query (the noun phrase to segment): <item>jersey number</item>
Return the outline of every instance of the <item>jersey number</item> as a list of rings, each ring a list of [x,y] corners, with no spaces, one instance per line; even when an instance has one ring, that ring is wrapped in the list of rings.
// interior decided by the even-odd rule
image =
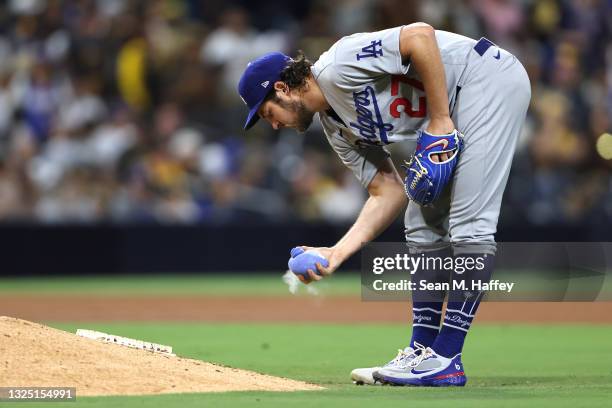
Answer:
[[[410,100],[402,97],[395,98],[390,105],[390,114],[395,118],[399,118],[402,111],[406,114],[411,117],[421,118],[426,116],[427,111],[426,98],[425,96],[419,96],[418,101],[418,109],[414,109]],[[391,92],[391,96],[397,96],[399,93],[400,83],[407,84],[423,92],[424,92],[424,86],[421,81],[403,76],[392,75]],[[403,109],[401,112],[398,108],[402,105]]]

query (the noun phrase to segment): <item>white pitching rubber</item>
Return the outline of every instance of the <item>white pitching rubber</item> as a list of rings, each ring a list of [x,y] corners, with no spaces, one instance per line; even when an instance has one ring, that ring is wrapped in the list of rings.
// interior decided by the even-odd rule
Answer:
[[[170,356],[177,356],[172,353],[172,347],[170,346],[164,345],[118,336],[96,331],[84,329],[78,329],[75,335],[87,338],[100,341],[107,343],[116,344],[132,348],[138,349]]]

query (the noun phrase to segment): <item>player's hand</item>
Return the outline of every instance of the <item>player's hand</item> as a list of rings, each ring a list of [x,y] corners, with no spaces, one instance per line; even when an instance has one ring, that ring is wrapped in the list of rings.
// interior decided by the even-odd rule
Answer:
[[[434,154],[431,155],[431,158],[433,162],[438,163],[444,162],[448,160],[452,155],[451,153],[445,152],[444,153]]]
[[[446,117],[442,118],[432,118],[425,131],[434,135],[438,135],[449,134],[455,129],[455,125],[450,117]],[[431,157],[432,161],[437,163],[444,162],[451,158],[452,154],[450,153],[441,153],[439,154],[433,154]]]
[[[459,155],[463,147],[463,135],[456,130],[446,135],[433,135],[419,129],[416,150],[405,166],[406,174],[404,181],[405,191],[409,199],[421,206],[428,206],[438,199],[445,187],[452,180],[458,161]],[[435,153],[439,156],[434,160]]]
[[[298,277],[303,283],[308,284],[314,281],[319,281],[325,277],[329,276],[339,267],[342,262],[338,257],[334,249],[329,247],[319,247],[299,246],[306,251],[311,250],[315,250],[319,252],[323,257],[327,259],[329,264],[328,267],[325,267],[319,263],[316,264],[317,268],[319,274],[312,270],[308,269],[308,277],[301,275],[297,275]]]

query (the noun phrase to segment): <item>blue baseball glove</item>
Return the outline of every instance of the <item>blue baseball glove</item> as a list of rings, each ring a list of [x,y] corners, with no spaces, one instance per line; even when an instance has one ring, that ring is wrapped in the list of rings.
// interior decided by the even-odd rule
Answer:
[[[421,130],[418,137],[415,153],[405,166],[406,176],[404,181],[406,193],[409,199],[423,206],[429,205],[435,201],[452,178],[463,144],[463,136],[456,130],[446,135],[433,135]],[[431,158],[431,154],[451,153],[450,159],[443,162],[434,162]]]

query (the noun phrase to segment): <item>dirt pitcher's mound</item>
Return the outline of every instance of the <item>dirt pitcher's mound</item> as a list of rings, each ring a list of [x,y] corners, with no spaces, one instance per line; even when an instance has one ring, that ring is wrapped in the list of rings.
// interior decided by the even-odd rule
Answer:
[[[73,334],[23,320],[7,317],[0,317],[0,386],[35,386],[76,387],[77,396],[128,395],[198,392],[251,391],[290,391],[323,389],[318,386],[298,381],[266,375],[248,371],[220,366],[196,360],[167,356],[79,337]]]

